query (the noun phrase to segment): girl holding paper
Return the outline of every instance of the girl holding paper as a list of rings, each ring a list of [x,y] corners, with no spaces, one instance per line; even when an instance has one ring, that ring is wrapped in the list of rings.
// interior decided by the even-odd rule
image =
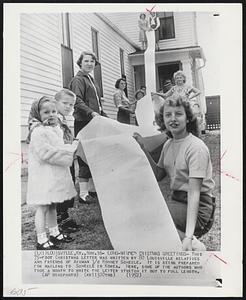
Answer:
[[[132,108],[131,110],[131,105],[135,104],[138,101],[130,102],[130,101],[126,96],[124,90],[126,86],[126,81],[123,79],[121,78],[117,80],[115,84],[116,91],[113,96],[113,98],[115,105],[118,109],[117,118],[118,121],[122,123],[130,124],[130,114],[134,114],[134,110]]]
[[[209,150],[202,140],[197,137],[198,132],[197,121],[192,112],[189,101],[184,101],[180,96],[167,98],[160,110],[157,121],[161,131],[165,131],[170,138],[164,145],[161,154],[159,161],[156,165],[150,155],[145,149],[143,139],[139,134],[135,133],[134,137],[145,152],[150,163],[156,178],[159,182],[168,174],[171,180],[170,186],[172,193],[171,200],[166,202],[183,244],[183,250],[206,250],[205,245],[197,239],[210,230],[213,223],[215,206],[215,200],[212,195],[212,191],[214,187],[214,182],[212,178],[212,168]]]
[[[103,111],[101,100],[99,87],[95,81],[91,74],[94,70],[96,65],[99,63],[94,53],[88,51],[84,51],[80,56],[76,64],[81,68],[76,75],[69,84],[69,89],[73,91],[76,95],[76,99],[73,116],[75,120],[74,123],[74,130],[75,136],[89,123],[91,119],[97,116],[107,116]],[[82,159],[78,158],[79,167],[79,171],[80,203],[86,203],[86,201],[90,192],[90,183],[91,185],[91,196],[96,193],[93,191],[92,193],[93,183],[91,173],[88,166]]]

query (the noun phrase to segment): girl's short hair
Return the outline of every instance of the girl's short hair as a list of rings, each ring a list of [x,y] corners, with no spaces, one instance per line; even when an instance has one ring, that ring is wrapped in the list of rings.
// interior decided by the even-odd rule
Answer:
[[[173,137],[170,131],[167,131],[164,121],[164,108],[165,106],[178,107],[183,106],[186,114],[187,122],[188,120],[186,127],[187,131],[197,136],[199,135],[199,131],[198,126],[197,119],[192,110],[191,105],[190,107],[190,102],[185,100],[187,98],[184,98],[180,96],[174,97],[173,96],[168,98],[164,101],[164,104],[160,107],[159,112],[155,115],[155,119],[156,123],[159,127],[160,132],[161,131],[165,131],[168,136],[172,138]]]
[[[75,100],[76,98],[76,96],[71,90],[67,89],[63,88],[65,89],[63,89],[56,93],[54,97],[55,97],[55,100],[60,101],[63,96],[65,95],[73,97]]]
[[[82,61],[85,55],[89,55],[91,56],[94,61],[95,59],[95,65],[99,64],[99,61],[98,61],[96,56],[93,52],[89,51],[83,51],[80,56],[78,60],[77,61],[77,65],[81,68]]]
[[[117,80],[115,84],[115,88],[119,89],[117,88],[119,88],[120,81],[123,81],[127,84],[126,80],[123,78],[121,78]]]
[[[145,16],[146,19],[146,14],[145,13],[141,13],[140,16],[140,20],[142,16]]]
[[[173,78],[175,82],[176,75],[177,76],[179,75],[182,76],[184,80],[184,84],[186,81],[186,76],[183,71],[180,70],[176,72],[173,74]]]

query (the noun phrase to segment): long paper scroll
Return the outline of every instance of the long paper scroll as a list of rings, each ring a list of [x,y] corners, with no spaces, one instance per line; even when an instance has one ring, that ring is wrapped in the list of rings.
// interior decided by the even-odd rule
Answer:
[[[156,82],[155,59],[155,30],[146,31],[146,35],[148,44],[148,46],[144,54],[145,70],[146,94],[137,104],[136,111],[135,111],[139,126],[154,126],[155,114],[158,113],[160,108],[163,103],[163,99],[157,95],[151,97],[151,92],[156,92]]]

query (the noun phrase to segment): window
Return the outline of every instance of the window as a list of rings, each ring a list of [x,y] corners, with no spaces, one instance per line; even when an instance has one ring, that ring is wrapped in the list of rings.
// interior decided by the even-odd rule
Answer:
[[[125,71],[124,60],[124,50],[120,48],[120,60],[121,72],[121,76],[124,75],[125,75]]]
[[[174,18],[172,12],[160,12],[159,11],[158,16],[160,20],[159,34],[159,39],[162,40],[175,38]]]
[[[61,52],[62,64],[62,70],[63,86],[64,88],[68,88],[69,83],[73,77],[74,76],[73,63],[73,53],[71,47],[70,39],[69,20],[69,14],[67,13],[62,13],[61,15],[62,35]]]
[[[97,31],[93,28],[91,28],[92,42],[92,50],[96,56],[98,61],[99,61],[99,52],[98,35],[98,31]],[[102,76],[101,65],[100,63],[96,66],[95,67],[94,72],[94,76],[95,80],[99,86],[101,94],[99,95],[102,97],[103,97],[103,93]]]

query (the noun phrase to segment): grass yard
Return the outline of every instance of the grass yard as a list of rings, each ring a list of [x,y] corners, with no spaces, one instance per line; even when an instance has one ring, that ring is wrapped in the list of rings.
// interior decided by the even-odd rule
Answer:
[[[73,242],[67,244],[63,244],[63,249],[98,250],[113,249],[103,223],[101,212],[98,200],[91,199],[90,205],[82,205],[75,201],[75,208],[70,209],[70,213],[76,221],[81,226],[80,230],[72,235],[75,239]],[[215,181],[216,187],[214,193],[216,200],[215,221],[211,230],[201,238],[201,241],[205,243],[207,250],[214,251],[220,251],[221,233],[221,221],[220,176],[220,133],[218,132],[210,132],[205,134],[202,138],[209,148],[213,167],[213,178]],[[35,209],[28,207],[25,203],[27,178],[27,174],[24,172],[21,179],[22,183],[22,233],[22,250],[35,250],[36,243],[34,221],[34,217]],[[169,182],[165,179],[160,184],[160,188],[165,198],[169,196]]]

